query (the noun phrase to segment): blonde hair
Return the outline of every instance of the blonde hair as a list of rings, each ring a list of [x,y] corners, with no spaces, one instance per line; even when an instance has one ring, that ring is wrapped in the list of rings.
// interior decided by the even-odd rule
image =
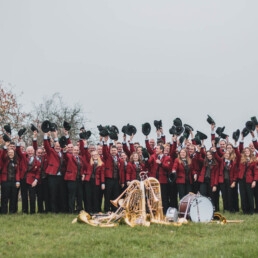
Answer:
[[[137,152],[133,152],[130,157],[130,163],[133,163],[134,162],[133,157],[135,155],[139,156],[138,157],[138,162],[141,163],[142,163],[142,160],[140,156]]]
[[[103,164],[103,162],[100,157],[98,153],[96,152],[98,151],[92,151],[91,154],[90,165],[94,165],[94,161],[92,156],[95,154],[93,153],[97,154],[98,158],[97,156],[98,163],[97,161],[97,167],[104,165]]]
[[[241,160],[240,163],[243,164],[247,162],[247,158],[245,154],[245,150],[248,149],[250,152],[250,162],[256,162],[257,160],[257,159],[252,151],[249,147],[246,147],[242,152],[241,156]]]

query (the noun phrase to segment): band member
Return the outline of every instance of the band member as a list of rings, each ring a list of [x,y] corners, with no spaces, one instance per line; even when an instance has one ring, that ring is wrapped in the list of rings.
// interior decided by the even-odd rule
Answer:
[[[130,137],[129,143],[130,147],[130,150],[129,150],[127,145],[126,142],[126,134],[124,134],[123,139],[123,151],[125,152],[128,157],[130,157],[131,156],[133,152],[135,152],[134,144],[133,143],[133,139],[134,135],[132,134]]]
[[[40,162],[37,160],[33,146],[31,146],[27,147],[25,154],[21,151],[20,146],[20,138],[16,148],[17,155],[21,158],[19,159],[23,162],[20,163],[24,165],[24,169],[20,171],[22,172],[20,173],[22,204],[22,209],[23,213],[28,213],[28,194],[29,192],[30,206],[30,212],[31,214],[35,213],[36,190],[35,188],[40,178]]]
[[[148,161],[149,172],[149,176],[154,177],[159,180],[161,189],[161,193],[163,208],[163,210],[164,214],[167,210],[168,206],[168,181],[167,179],[169,171],[170,165],[170,159],[166,156],[164,154],[164,146],[162,145],[158,145],[155,150],[156,154],[153,154]]]
[[[192,174],[195,182],[197,179],[197,172],[193,170],[191,159],[190,159],[186,150],[185,149],[181,149],[178,157],[175,161],[173,166],[172,173],[176,173],[177,177],[176,182],[179,195],[180,200],[181,199],[190,192],[192,191]]]
[[[65,212],[67,207],[66,202],[66,192],[64,178],[63,174],[64,172],[64,160],[63,155],[57,136],[57,131],[53,132],[54,138],[54,148],[51,147],[49,142],[47,133],[44,134],[44,147],[46,151],[47,155],[48,165],[46,169],[46,173],[48,177],[48,188],[49,188],[51,212],[56,213],[61,212]]]
[[[17,192],[20,186],[20,176],[19,165],[18,161],[17,156],[14,150],[10,148],[7,149],[9,150],[5,150],[1,152],[1,171],[2,169],[1,176],[1,212],[4,214],[8,214],[8,209],[10,214],[11,213],[15,213],[16,211],[16,200]],[[10,142],[6,142],[6,146],[7,148]],[[8,208],[8,201],[9,203],[9,209]]]
[[[130,158],[130,162],[129,162],[127,167],[126,178],[127,184],[128,184],[133,180],[141,180],[140,177],[140,173],[143,171],[145,171],[145,166],[140,157],[135,151],[131,156]]]
[[[105,203],[104,207],[105,211],[106,212],[110,211],[110,200],[117,198],[120,193],[121,187],[123,188],[124,186],[124,164],[122,160],[118,157],[117,148],[115,145],[111,146],[109,151],[107,144],[108,136],[104,138],[103,153],[105,164]],[[113,212],[116,208],[112,206],[112,207]]]
[[[199,161],[203,163],[202,169],[199,176],[198,180],[200,184],[200,194],[211,198],[212,201],[215,208],[215,211],[218,211],[217,200],[217,195],[215,194],[217,190],[219,178],[219,172],[220,170],[219,163],[214,159],[212,151],[207,151],[206,154],[205,158],[203,159],[200,153],[200,147],[197,153],[197,154]]]
[[[250,148],[246,147],[243,151],[240,158],[239,167],[239,172],[238,177],[240,181],[239,184],[240,187],[241,205],[243,212],[246,213],[253,214],[254,212],[254,195],[253,190],[256,186],[256,182],[258,179],[258,172],[257,167],[256,169],[257,163],[256,158]]]
[[[127,183],[126,174],[128,173],[127,171],[129,162],[128,161],[128,157],[125,152],[122,152],[121,155],[121,159],[123,160],[124,164],[124,174],[125,182],[124,186],[121,190],[122,193],[127,187]]]
[[[94,152],[91,152],[91,157],[90,161],[87,165],[86,173],[84,174],[85,186],[84,184],[86,196],[86,211],[90,213],[97,213],[101,211],[101,204],[99,203],[100,199],[99,197],[100,193],[100,190],[105,190],[105,179],[104,170],[105,168],[104,163],[101,159],[99,155],[96,151],[92,151]]]
[[[84,173],[85,165],[82,159],[79,155],[79,149],[76,145],[74,148],[73,146],[73,155],[69,154],[67,151],[68,147],[65,147],[63,151],[64,155],[64,158],[66,162],[66,170],[64,178],[67,184],[68,194],[68,203],[69,213],[71,213],[75,212],[75,201],[76,199],[77,206],[77,210],[78,212],[82,210],[82,203],[83,195],[82,182]]]

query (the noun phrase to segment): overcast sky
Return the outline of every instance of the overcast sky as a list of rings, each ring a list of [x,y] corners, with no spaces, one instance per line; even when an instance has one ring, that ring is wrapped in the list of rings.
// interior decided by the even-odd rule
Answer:
[[[50,0],[38,1],[0,0],[0,79],[16,86],[17,91],[24,91],[22,101],[27,111],[31,109],[31,101],[40,102],[43,96],[49,96],[56,92],[60,92],[68,103],[82,103],[84,108],[92,122],[91,127],[100,124],[115,124],[121,127],[128,122],[137,126],[138,132],[137,139],[142,141],[141,124],[148,121],[152,123],[156,119],[162,119],[166,134],[174,118],[178,116],[185,122],[209,135],[210,129],[206,121],[207,113],[211,115],[219,126],[226,126],[225,132],[231,135],[233,130],[242,129],[246,121],[253,115],[258,116],[257,108],[258,86],[258,1],[231,0],[223,1],[191,0],[187,1],[169,0],[120,1]]]

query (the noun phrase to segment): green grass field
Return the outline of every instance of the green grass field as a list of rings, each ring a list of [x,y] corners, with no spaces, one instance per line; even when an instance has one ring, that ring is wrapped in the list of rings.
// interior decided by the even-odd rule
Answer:
[[[228,224],[224,225],[216,224],[198,224],[190,223],[181,227],[158,225],[152,225],[148,228],[140,227],[131,228],[126,225],[122,225],[115,228],[97,228],[84,224],[71,224],[76,215],[50,214],[22,215],[24,214],[10,215],[0,215],[0,257],[33,257],[37,256],[44,257],[148,257],[246,257],[258,257],[258,215],[246,215],[225,213],[226,219],[243,219],[245,223],[239,224]]]

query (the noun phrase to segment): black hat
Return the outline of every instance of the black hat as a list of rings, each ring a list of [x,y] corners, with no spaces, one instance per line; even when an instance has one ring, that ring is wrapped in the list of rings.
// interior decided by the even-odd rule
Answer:
[[[223,134],[223,132],[225,128],[226,127],[219,127],[216,129],[216,132],[220,137],[222,132]]]
[[[107,129],[108,128],[104,128],[99,132],[100,136],[105,137],[109,135],[109,133]]]
[[[24,136],[25,131],[26,133],[26,128],[22,128],[24,129],[20,129],[18,132],[18,136],[21,137],[23,134]]]
[[[50,127],[50,131],[53,132],[57,131],[57,125],[55,123],[51,123]]]
[[[114,133],[119,134],[119,129],[114,125],[113,124],[110,128],[110,130],[116,132]]]
[[[148,158],[149,158],[149,154],[146,148],[142,148],[142,154],[145,159]]]
[[[60,147],[63,148],[67,145],[67,138],[64,136],[62,136],[59,140]]]
[[[240,134],[240,130],[239,129],[234,132],[233,133],[232,138],[237,142],[239,138]]]
[[[176,126],[176,133],[178,137],[180,135],[184,132],[184,128],[181,126]]]
[[[188,139],[190,135],[190,132],[189,131],[185,129],[183,136],[186,138],[184,139]]]
[[[10,124],[6,124],[8,125],[4,125],[4,129],[7,133],[11,135],[11,128]]]
[[[71,128],[71,126],[68,122],[64,121],[63,124],[64,129],[67,131],[69,131]]]
[[[222,139],[225,139],[229,136],[227,134],[221,133],[221,135],[220,135]]]
[[[246,124],[246,128],[250,131],[254,131],[255,129],[255,125],[253,121],[247,121]]]
[[[150,123],[145,123],[143,124],[142,125],[142,133],[146,136],[148,136],[149,135],[151,131],[151,127]]]
[[[172,135],[175,135],[176,133],[176,127],[174,125],[169,129],[169,133]]]
[[[201,145],[201,141],[199,136],[197,133],[194,138],[191,140],[194,141],[196,145]]]
[[[123,126],[121,131],[123,132],[121,133],[127,134],[127,125],[126,125],[124,126]]]
[[[220,139],[220,137],[215,137],[214,141],[215,139],[215,145],[217,145],[219,143]]]
[[[207,139],[207,135],[206,135],[203,133],[199,131],[197,131],[198,137],[199,135],[200,140],[206,140]]]
[[[91,131],[85,131],[85,136],[86,138],[84,139],[88,140],[91,136],[92,132],[91,134]]]
[[[127,127],[127,133],[130,137],[133,133],[134,136],[136,134],[137,130],[135,126],[128,124]]]
[[[85,127],[83,125],[80,129],[80,131],[85,130]]]
[[[207,122],[210,124],[215,124],[215,122],[208,114]]]
[[[182,135],[179,139],[180,144],[182,145],[185,139],[184,135],[183,137]]]
[[[86,131],[82,131],[84,132],[79,133],[80,139],[86,139]]]
[[[100,132],[105,128],[101,125],[97,126],[97,127],[99,131]],[[81,130],[83,128],[84,129],[86,128],[82,127]]]
[[[175,173],[170,173],[168,177],[168,183],[172,183],[171,184],[175,182],[177,177],[177,174]]]
[[[33,123],[32,125],[31,123],[31,130],[32,132],[37,131],[38,132],[37,126],[36,128]]]
[[[116,132],[115,131],[111,131],[109,134],[110,139],[113,140],[118,140],[118,137]]]
[[[250,131],[245,127],[242,131],[243,137],[246,137],[249,133]]]
[[[173,120],[173,124],[176,126],[182,126],[182,122],[180,118],[177,118]]]
[[[3,140],[6,142],[11,142],[11,139],[8,135],[4,134],[3,135]]]
[[[154,123],[154,125],[158,131],[160,128],[162,128],[162,120],[157,121],[159,120],[155,120]]]
[[[251,116],[251,120],[257,127],[258,123],[256,116],[252,117]]]
[[[44,133],[48,133],[50,130],[51,125],[50,121],[46,120],[42,123],[41,128],[41,129]]]
[[[188,132],[193,131],[195,130],[190,126],[191,125],[186,124],[184,124],[185,131],[190,131]]]

